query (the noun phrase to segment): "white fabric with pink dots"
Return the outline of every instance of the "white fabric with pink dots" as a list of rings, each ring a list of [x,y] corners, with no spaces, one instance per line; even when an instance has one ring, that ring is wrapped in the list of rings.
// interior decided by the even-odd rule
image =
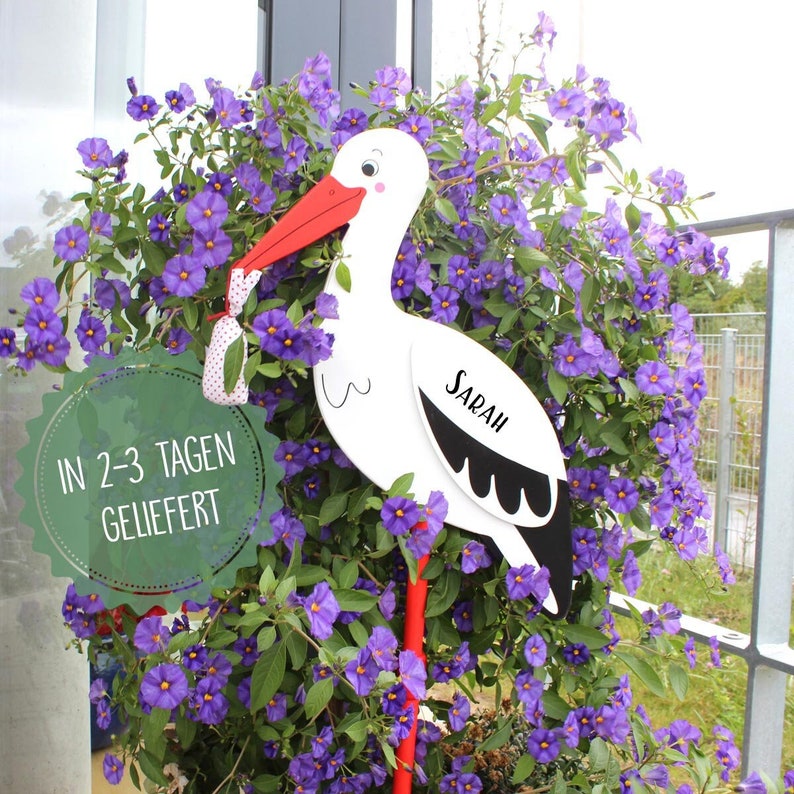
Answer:
[[[243,268],[233,268],[230,274],[227,290],[227,300],[228,312],[218,319],[213,329],[210,344],[207,348],[202,381],[202,388],[205,398],[214,403],[221,405],[244,405],[248,399],[248,388],[243,377],[243,372],[247,358],[247,348],[244,354],[243,367],[231,393],[226,392],[224,386],[224,361],[227,350],[244,332],[237,318],[250,293],[256,286],[261,276],[261,270],[255,270],[245,276]]]

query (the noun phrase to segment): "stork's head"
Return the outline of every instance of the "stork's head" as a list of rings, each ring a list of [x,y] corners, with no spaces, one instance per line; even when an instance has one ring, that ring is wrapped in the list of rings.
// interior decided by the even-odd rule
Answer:
[[[258,243],[235,267],[244,267],[247,273],[262,268],[310,244],[349,222],[375,223],[387,219],[404,232],[425,193],[428,179],[428,160],[420,144],[407,133],[396,129],[380,128],[365,131],[348,140],[338,152],[330,174],[320,181],[267,232]]]

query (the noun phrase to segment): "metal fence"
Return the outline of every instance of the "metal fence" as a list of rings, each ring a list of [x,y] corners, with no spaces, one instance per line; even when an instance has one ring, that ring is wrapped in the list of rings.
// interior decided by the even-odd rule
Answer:
[[[696,460],[699,476],[712,505],[713,513],[709,528],[710,536],[729,556],[734,565],[746,568],[754,564],[761,444],[764,362],[765,313],[694,314],[695,330],[703,349],[708,395],[701,404],[701,441]]]
[[[794,324],[789,321],[794,300],[794,209],[699,224],[697,228],[713,237],[763,231],[769,235],[767,310],[765,328],[744,329],[736,315],[735,332],[722,331],[723,323],[703,317],[698,322],[710,379],[711,400],[705,408],[718,417],[702,426],[702,477],[713,484],[715,513],[714,532],[725,540],[727,549],[744,536],[740,557],[753,565],[753,599],[750,631],[746,634],[688,615],[681,617],[682,631],[702,642],[716,640],[722,650],[740,657],[748,664],[742,766],[743,773],[763,769],[775,779],[780,771],[788,685],[794,675],[794,650],[789,643],[794,565],[794,512],[791,495],[794,478],[794,405],[792,401],[791,378]],[[611,600],[617,610],[625,612],[631,603],[642,611],[646,605],[613,591]],[[745,516],[743,533],[734,528],[734,516]],[[720,395],[732,408],[732,413],[719,412]],[[730,455],[744,448],[751,451],[733,462]],[[732,346],[733,358],[723,359]],[[720,420],[727,432],[719,432]],[[719,345],[709,337],[720,337]]]

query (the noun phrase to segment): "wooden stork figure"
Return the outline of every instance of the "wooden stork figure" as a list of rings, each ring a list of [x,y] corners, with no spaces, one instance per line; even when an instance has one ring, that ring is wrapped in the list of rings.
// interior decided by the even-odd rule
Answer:
[[[429,174],[427,158],[420,144],[405,132],[381,127],[351,137],[338,152],[331,172],[290,209],[230,273],[227,314],[215,328],[205,367],[205,394],[214,402],[243,401],[248,392],[240,381],[234,398],[223,392],[223,360],[226,346],[241,333],[236,318],[261,269],[348,223],[341,256],[330,269],[324,290],[338,298],[338,320],[325,320],[323,328],[334,335],[331,357],[314,367],[315,391],[326,426],[346,456],[372,481],[385,490],[402,474],[414,472],[413,491],[421,504],[433,489],[442,491],[450,505],[445,523],[490,538],[511,566],[544,565],[549,569],[551,590],[542,607],[553,617],[564,617],[570,604],[572,572],[571,538],[566,473],[558,439],[546,413],[522,380],[492,352],[453,328],[403,312],[391,296],[391,272],[403,235],[425,193]],[[410,646],[422,659],[423,592],[408,599]],[[410,791],[410,772],[400,768],[395,790]],[[342,262],[351,275],[349,292],[336,277]],[[410,771],[413,765],[413,745],[408,752],[397,753]]]

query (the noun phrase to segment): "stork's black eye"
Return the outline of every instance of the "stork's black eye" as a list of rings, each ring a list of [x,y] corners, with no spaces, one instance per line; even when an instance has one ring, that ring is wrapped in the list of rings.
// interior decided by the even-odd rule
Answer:
[[[379,169],[377,162],[373,160],[367,160],[362,163],[361,167],[362,173],[366,176],[370,177],[376,175]]]

